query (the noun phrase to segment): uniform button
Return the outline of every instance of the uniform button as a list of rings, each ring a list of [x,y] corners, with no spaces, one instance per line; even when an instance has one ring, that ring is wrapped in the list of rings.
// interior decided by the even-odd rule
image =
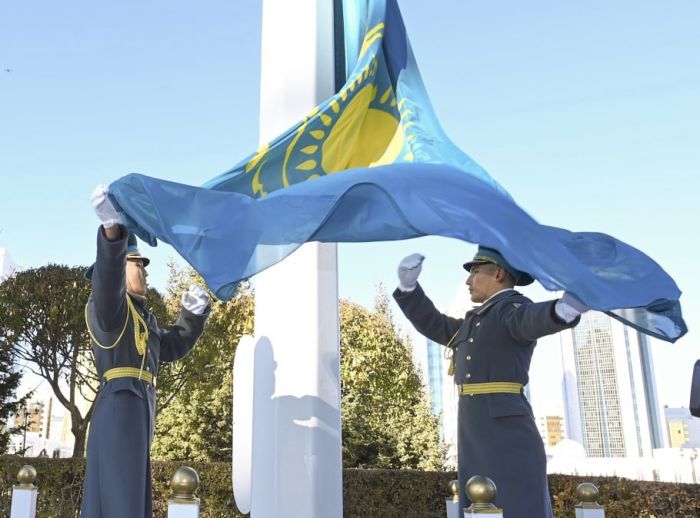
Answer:
[[[477,327],[480,326],[480,322],[476,322],[475,326]]]
[[[150,367],[148,365],[146,368],[146,371],[150,371]]]
[[[470,337],[468,340],[469,343],[470,341],[470,343],[474,341],[474,339]]]
[[[466,358],[467,361],[470,361],[471,360],[471,356],[469,355],[467,355]]]
[[[470,373],[466,373],[466,379],[470,379],[471,375]]]

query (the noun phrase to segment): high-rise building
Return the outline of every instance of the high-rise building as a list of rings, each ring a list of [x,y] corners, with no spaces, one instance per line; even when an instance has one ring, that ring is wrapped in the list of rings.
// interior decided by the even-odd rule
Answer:
[[[563,386],[567,436],[583,445],[588,457],[651,457],[652,449],[665,447],[666,432],[658,400],[651,352],[646,336],[622,324],[603,313],[590,311],[583,315],[577,327],[560,333],[564,375]]]
[[[542,438],[545,448],[550,448],[555,446],[565,439],[566,434],[563,416],[558,416],[546,415],[537,418],[538,429]]]
[[[20,407],[15,418],[15,426],[18,427],[26,428],[26,432],[38,433],[41,436],[46,432],[46,418],[45,403],[41,401],[30,401],[26,407]]]
[[[426,338],[427,348],[427,381],[432,413],[435,415],[441,414],[443,407],[443,399],[442,395],[443,385],[443,371],[442,367],[443,359],[443,347],[440,345]]]
[[[44,437],[63,444],[72,444],[74,439],[70,427],[70,413],[59,403],[54,403],[54,397],[49,397],[48,402],[48,410],[46,414],[46,432]]]
[[[665,407],[665,413],[670,445],[671,448],[700,448],[700,419],[693,417],[687,408],[673,408]]]
[[[456,468],[457,456],[457,413],[458,397],[453,377],[448,374],[449,361],[444,357],[444,347],[426,338],[414,331],[413,336],[413,343],[420,344],[413,348],[414,361],[421,375],[425,391],[431,405],[431,410],[433,414],[440,417],[440,436],[447,448],[446,459],[446,467]]]

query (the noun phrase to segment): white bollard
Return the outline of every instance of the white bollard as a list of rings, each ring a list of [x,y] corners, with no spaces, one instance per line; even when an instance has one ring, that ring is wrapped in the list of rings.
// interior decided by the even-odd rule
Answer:
[[[36,478],[36,472],[35,468],[29,465],[25,465],[19,470],[17,478],[19,483],[13,487],[12,500],[10,518],[36,518],[37,487],[33,485]]]
[[[450,498],[446,498],[446,518],[460,518],[459,493],[459,488],[457,479],[450,481],[448,486],[452,495]]]
[[[591,483],[584,482],[578,485],[576,492],[579,502],[575,507],[575,518],[605,518],[605,514],[603,506],[599,505],[597,501],[599,496],[599,492],[597,487]]]
[[[171,488],[173,492],[173,496],[168,500],[168,518],[199,518],[200,503],[198,498],[194,496],[194,494],[199,485],[199,476],[195,470],[186,466],[182,466],[175,471],[171,481]]]
[[[496,497],[496,486],[492,480],[487,477],[477,475],[470,478],[466,484],[466,493],[468,498],[472,503],[469,507],[464,509],[464,518],[479,518],[487,514],[489,518],[503,518],[503,511],[495,506],[494,501]]]

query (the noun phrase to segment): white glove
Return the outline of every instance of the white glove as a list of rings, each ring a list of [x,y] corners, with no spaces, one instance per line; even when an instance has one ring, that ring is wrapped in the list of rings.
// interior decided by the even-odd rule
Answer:
[[[399,289],[404,292],[409,292],[414,290],[417,284],[417,280],[422,269],[422,263],[425,258],[422,254],[414,253],[404,258],[398,266]]]
[[[110,228],[116,224],[124,224],[121,216],[117,211],[108,196],[108,190],[103,184],[99,184],[93,191],[90,198],[93,208],[97,216],[101,221],[104,228]]]
[[[192,285],[189,289],[189,291],[182,294],[181,302],[183,307],[189,311],[197,315],[202,315],[209,304],[210,300],[210,297],[206,290],[196,285]]]
[[[590,310],[590,308],[577,298],[575,295],[565,292],[562,298],[556,301],[555,306],[555,312],[561,319],[567,323],[574,321],[578,316]]]

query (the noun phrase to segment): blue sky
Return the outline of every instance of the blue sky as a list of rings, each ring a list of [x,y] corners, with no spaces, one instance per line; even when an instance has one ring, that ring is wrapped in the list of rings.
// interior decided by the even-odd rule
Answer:
[[[686,406],[692,362],[700,356],[694,332],[700,322],[700,287],[694,266],[700,247],[694,223],[699,220],[700,132],[700,4],[694,0],[658,1],[519,2],[514,0],[489,2],[399,0],[414,52],[437,114],[451,138],[502,183],[521,206],[542,223],[578,230],[607,232],[647,252],[671,274],[684,292],[682,302],[690,333],[674,345],[655,342],[657,373],[664,403]],[[23,268],[51,262],[88,265],[92,260],[97,222],[87,201],[93,186],[135,172],[198,185],[227,169],[257,147],[260,20],[261,8],[258,0],[184,2],[180,1],[63,2],[7,0],[0,7],[0,242]],[[370,306],[378,282],[394,287],[396,263],[405,255],[417,250],[427,256],[422,282],[437,304],[449,305],[464,277],[460,264],[473,253],[473,245],[428,237],[405,243],[340,245],[340,296]],[[533,395],[558,392],[559,379],[550,373],[559,346],[551,340],[541,342],[533,366]],[[149,281],[161,289],[166,281],[165,261],[175,253],[163,245],[147,252],[154,260]],[[548,295],[535,287],[525,293],[539,300]]]

